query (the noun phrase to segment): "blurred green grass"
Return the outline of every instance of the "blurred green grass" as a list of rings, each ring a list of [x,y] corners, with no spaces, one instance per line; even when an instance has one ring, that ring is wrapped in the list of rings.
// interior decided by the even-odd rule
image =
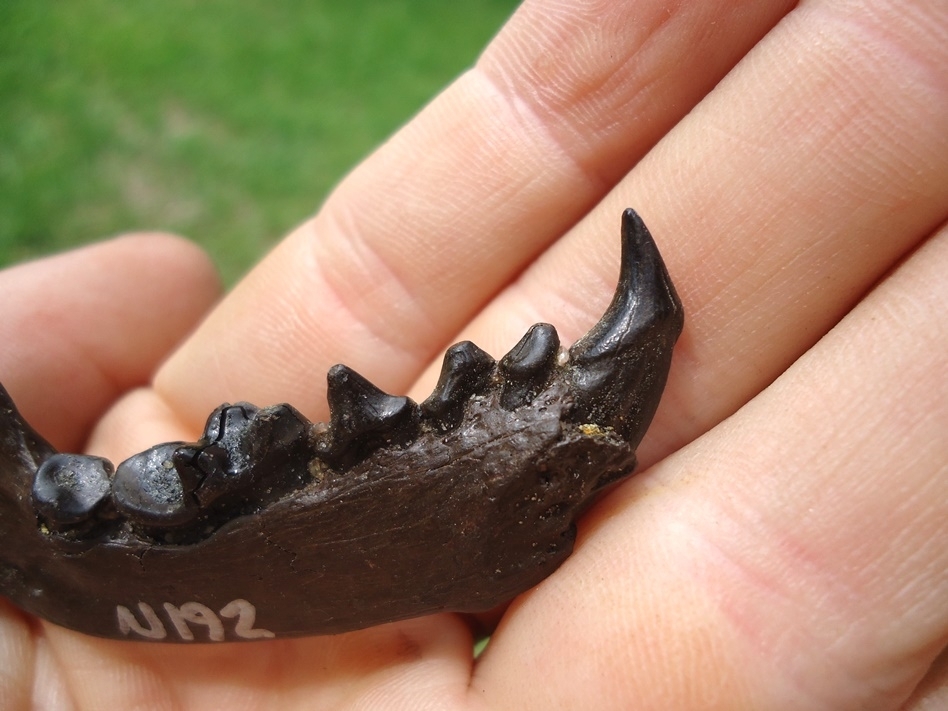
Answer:
[[[201,243],[213,256],[227,282],[233,282],[284,233],[317,209],[333,185],[357,162],[467,66],[515,8],[516,0],[384,0],[313,1],[287,0],[1,0],[0,5],[0,266],[128,230],[159,229],[181,233]]]

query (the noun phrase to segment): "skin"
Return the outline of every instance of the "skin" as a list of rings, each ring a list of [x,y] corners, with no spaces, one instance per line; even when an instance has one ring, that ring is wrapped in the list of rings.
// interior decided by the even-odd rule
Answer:
[[[663,403],[640,452],[642,470],[583,517],[576,552],[556,574],[513,602],[500,618],[486,653],[472,660],[472,620],[444,614],[335,637],[187,648],[100,641],[57,628],[0,605],[0,706],[65,708],[566,709],[936,709],[948,703],[948,370],[948,19],[940,0],[691,3],[528,0],[473,67],[345,180],[315,216],[297,229],[222,301],[208,260],[186,242],[160,235],[129,236],[1,273],[0,374],[27,417],[58,446],[121,458],[156,442],[195,436],[208,412],[222,401],[292,402],[312,418],[325,419],[324,372],[343,361],[388,390],[424,398],[434,381],[444,347],[468,337],[498,357],[535,321],[552,321],[568,344],[600,316],[615,283],[620,209],[634,205],[655,235],[686,308],[686,320]]]

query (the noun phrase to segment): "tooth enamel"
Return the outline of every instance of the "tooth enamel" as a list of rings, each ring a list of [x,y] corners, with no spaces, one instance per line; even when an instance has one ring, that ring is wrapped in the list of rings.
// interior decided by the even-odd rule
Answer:
[[[142,525],[175,527],[188,522],[197,515],[197,505],[190,492],[186,490],[181,478],[173,464],[174,452],[185,443],[167,443],[158,445],[125,460],[117,467],[112,484],[113,501],[120,512]]]
[[[547,383],[551,374],[559,348],[559,339],[555,328],[549,324],[535,324],[513,348],[499,361],[498,367],[503,376],[501,404],[506,410],[511,410],[531,402]]]
[[[683,310],[660,254],[647,228],[634,210],[628,208],[622,215],[622,250],[619,280],[612,302],[599,322],[569,349],[568,377],[575,400],[574,419],[578,422],[590,422],[613,427],[635,447],[641,439],[657,407],[667,376],[673,347],[682,328]]]
[[[34,479],[32,490],[33,505],[44,520],[52,529],[59,529],[87,521],[109,496],[111,488],[110,481],[113,470],[112,464],[106,459],[89,456],[65,454],[57,454],[46,460],[39,468]]]
[[[487,353],[468,340],[454,345],[446,351],[439,380],[431,395],[420,405],[422,414],[445,432],[459,423],[463,414],[463,408],[468,399],[476,393],[485,391],[496,362]]]
[[[415,432],[417,421],[417,405],[407,397],[390,395],[381,390],[349,367],[337,364],[331,368],[327,376],[328,382],[327,396],[330,408],[331,458],[349,464],[367,456],[374,449],[387,444],[397,444],[408,440]]]

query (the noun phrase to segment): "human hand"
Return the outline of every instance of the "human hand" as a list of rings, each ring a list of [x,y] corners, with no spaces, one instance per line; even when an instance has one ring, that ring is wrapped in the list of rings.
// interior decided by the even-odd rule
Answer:
[[[87,448],[117,460],[159,441],[194,438],[209,411],[223,401],[291,402],[313,419],[326,419],[323,373],[343,361],[387,390],[424,398],[433,383],[442,348],[466,337],[499,356],[535,321],[553,321],[566,344],[595,322],[611,295],[617,261],[616,229],[622,207],[635,206],[662,248],[687,314],[663,404],[639,453],[642,471],[583,517],[575,553],[561,569],[506,610],[485,654],[473,664],[468,622],[456,615],[439,615],[335,637],[187,648],[93,640],[10,612],[3,619],[4,693],[73,696],[75,705],[298,706],[314,708],[872,708],[935,708],[948,692],[948,553],[946,324],[948,183],[948,22],[938,3],[742,3],[559,3],[525,3],[477,65],[342,183],[317,216],[290,235],[157,370],[148,387],[138,388],[209,303],[214,286],[195,254],[170,247],[177,271],[125,254],[122,271],[109,244],[86,266],[70,261],[71,274],[131,274],[115,280],[85,279],[113,310],[81,301],[60,277],[33,291],[48,263],[23,266],[5,317],[53,313],[40,345],[36,333],[3,339],[2,378],[33,423],[62,447],[80,448],[89,422],[98,421]],[[49,398],[82,404],[60,423]]]

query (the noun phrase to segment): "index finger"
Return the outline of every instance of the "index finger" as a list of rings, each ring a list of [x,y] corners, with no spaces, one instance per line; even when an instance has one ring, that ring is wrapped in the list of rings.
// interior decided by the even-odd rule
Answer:
[[[4,306],[0,326],[0,380],[17,402],[25,418],[62,450],[80,451],[92,425],[123,391],[147,383],[158,363],[182,339],[217,298],[219,283],[207,256],[190,243],[167,235],[143,234],[112,240],[0,271],[0,302]],[[166,308],[154,310],[154,303],[161,303]]]
[[[629,3],[602,3],[559,3],[539,0],[525,3],[471,71],[462,76],[409,125],[350,175],[315,217],[291,234],[233,293],[159,373],[154,387],[191,427],[200,426],[206,413],[223,401],[248,400],[263,404],[290,400],[312,418],[326,415],[323,374],[331,363],[343,361],[391,392],[404,391],[432,358],[491,297],[583,215],[671,126],[675,124],[786,11],[792,2],[684,3],[672,9],[657,0]]]

